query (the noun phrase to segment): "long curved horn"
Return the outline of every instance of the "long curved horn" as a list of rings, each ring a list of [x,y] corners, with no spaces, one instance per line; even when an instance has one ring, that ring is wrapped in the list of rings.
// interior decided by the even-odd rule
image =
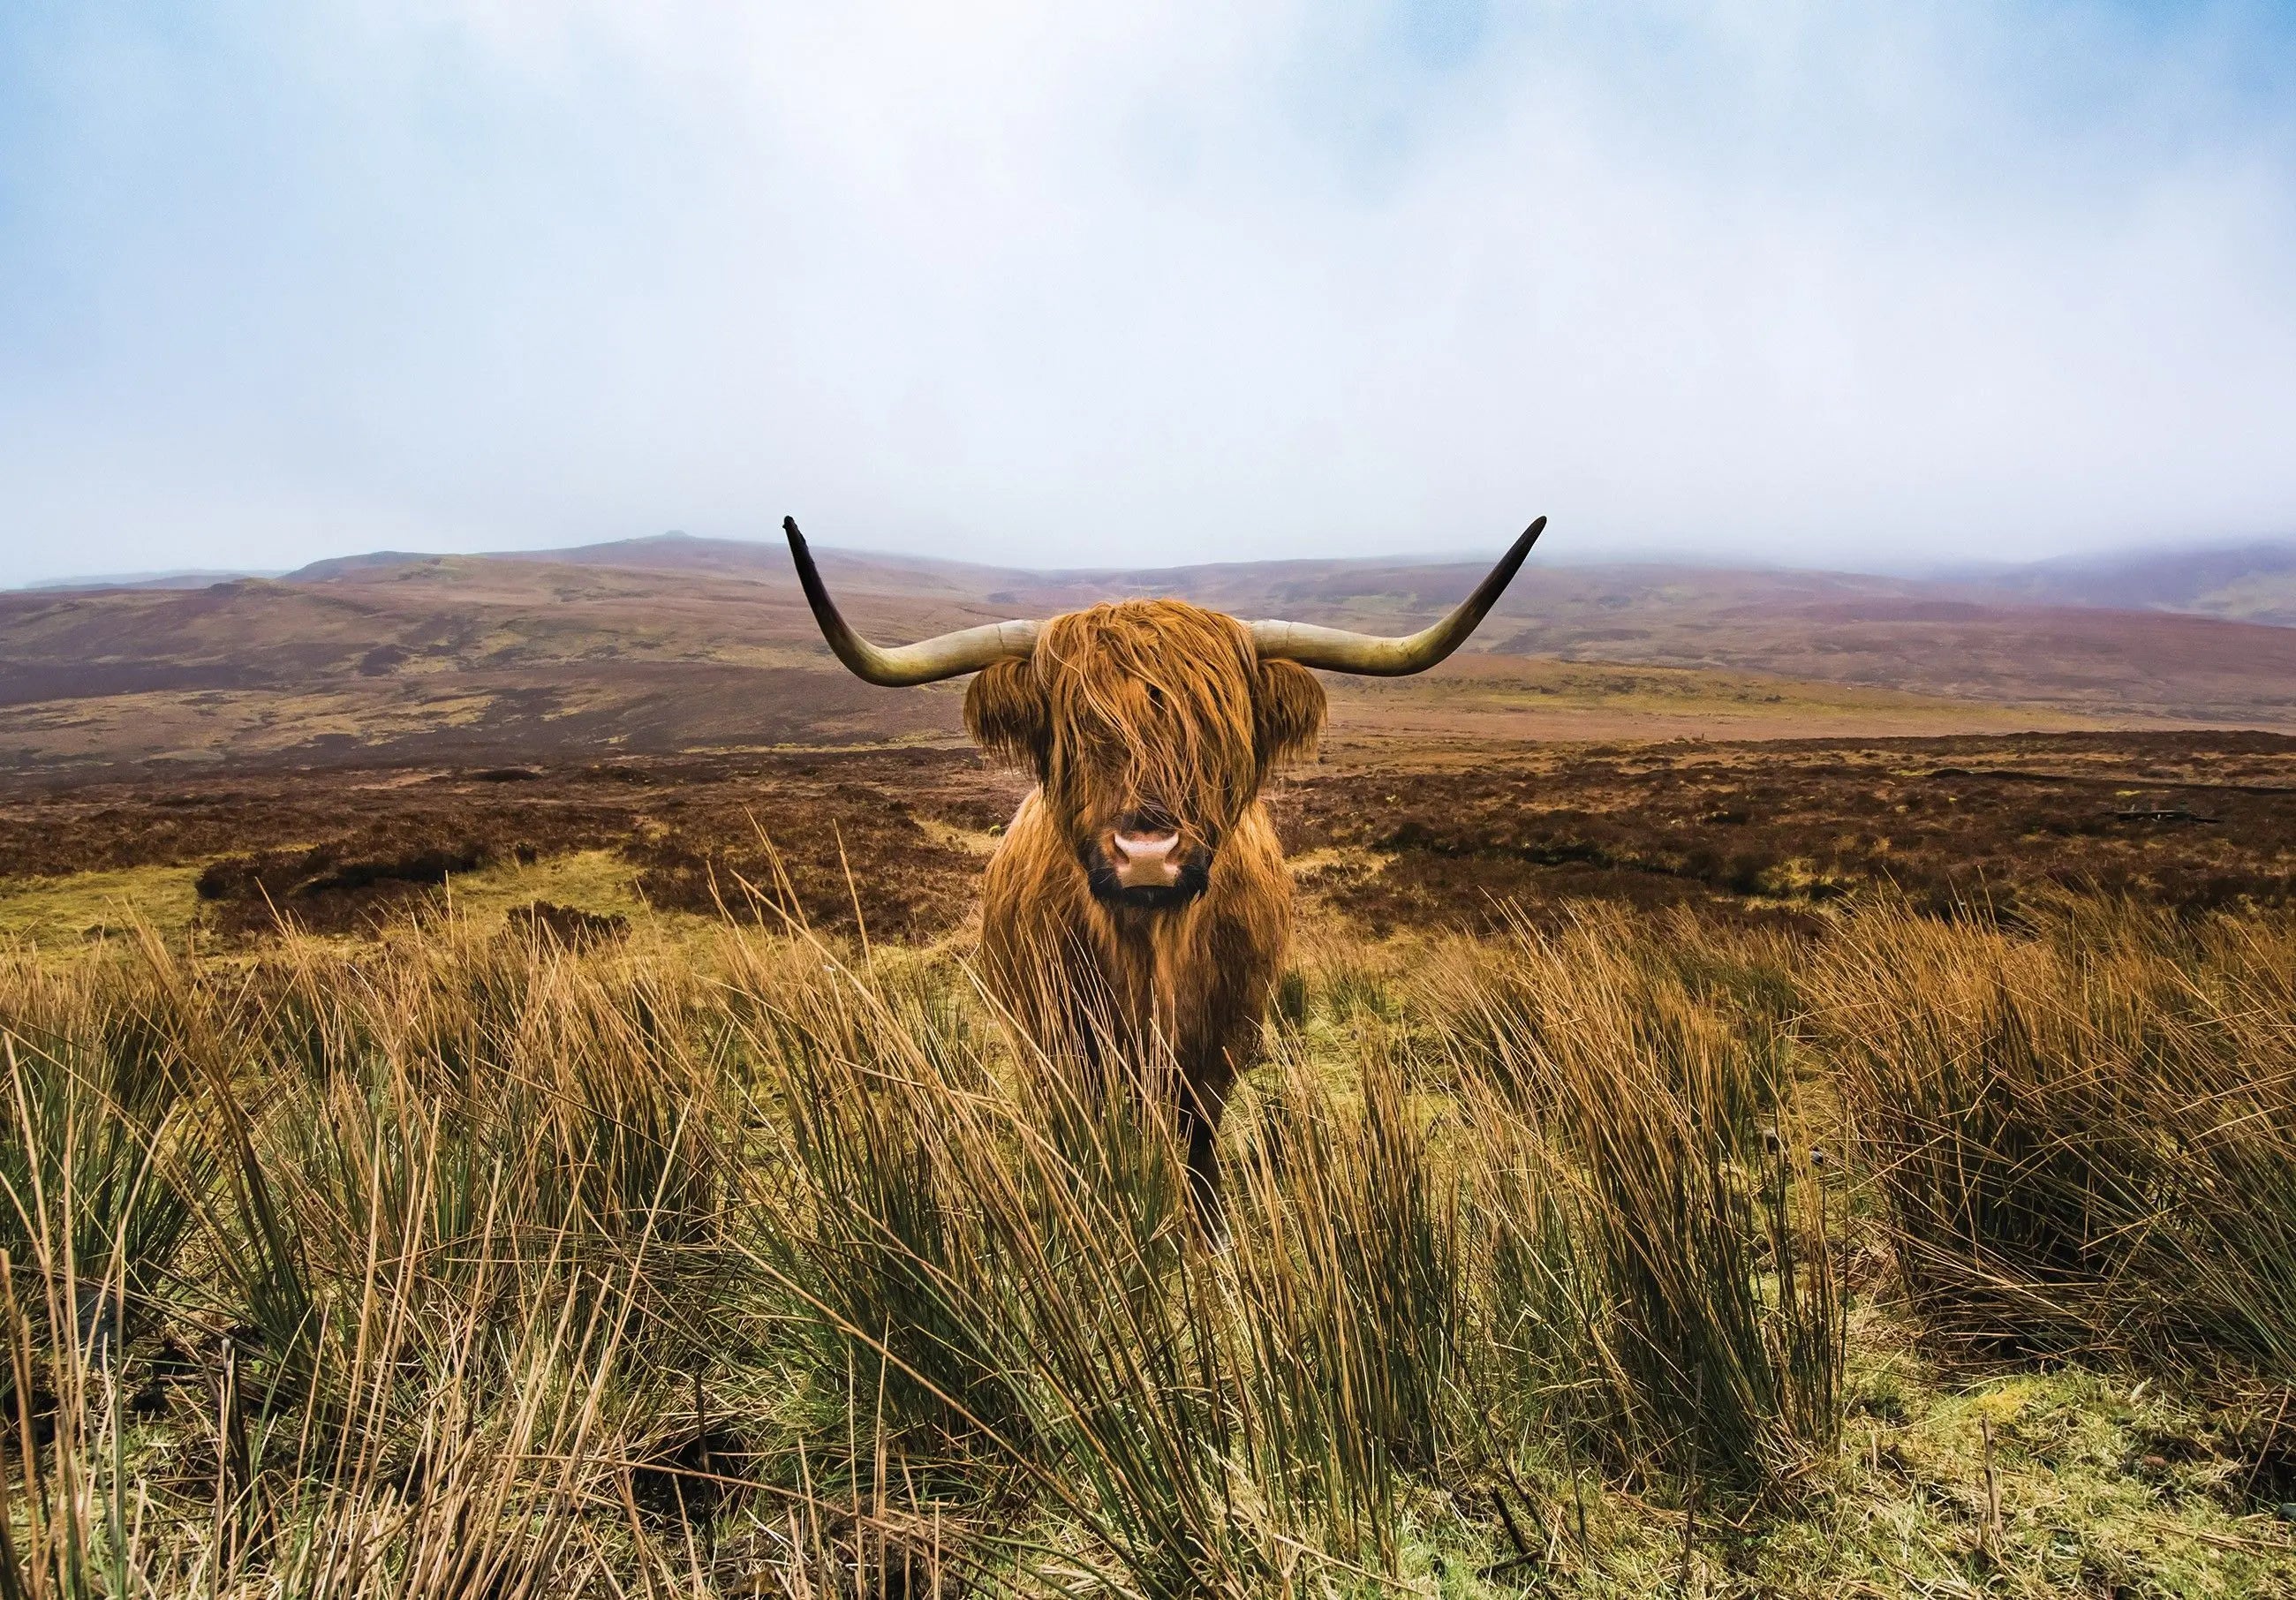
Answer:
[[[1250,625],[1259,659],[1284,659],[1310,667],[1358,675],[1402,676],[1421,672],[1440,662],[1467,639],[1503,593],[1546,525],[1543,515],[1534,521],[1466,600],[1441,621],[1408,636],[1383,637],[1324,627],[1278,620],[1260,620]]]
[[[832,652],[855,675],[873,685],[890,687],[914,686],[975,671],[999,660],[1029,655],[1041,625],[1034,620],[1011,620],[951,632],[906,646],[882,648],[862,638],[846,624],[828,593],[793,517],[785,517],[783,524],[801,585],[820,628]]]

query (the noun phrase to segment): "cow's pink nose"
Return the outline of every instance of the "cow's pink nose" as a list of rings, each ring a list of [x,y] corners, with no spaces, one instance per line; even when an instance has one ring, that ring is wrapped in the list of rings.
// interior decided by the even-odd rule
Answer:
[[[1180,874],[1179,865],[1174,858],[1180,840],[1177,833],[1133,833],[1119,831],[1111,835],[1119,881],[1127,887],[1168,887],[1177,882]]]

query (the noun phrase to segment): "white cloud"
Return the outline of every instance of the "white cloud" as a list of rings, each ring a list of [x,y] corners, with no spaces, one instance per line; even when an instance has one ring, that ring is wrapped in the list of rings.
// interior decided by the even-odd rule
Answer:
[[[0,116],[0,269],[32,286],[0,326],[0,582],[80,570],[293,562],[376,543],[436,547],[554,544],[660,529],[762,536],[791,510],[823,540],[1053,563],[1491,547],[1535,511],[1553,513],[1558,552],[1702,549],[1853,564],[2296,529],[2296,151],[2270,13],[2195,12],[2174,27],[2051,7],[1938,9],[1874,20],[1821,6],[1474,7],[791,7],[367,4],[229,9],[195,33],[87,15],[0,37],[23,109]]]

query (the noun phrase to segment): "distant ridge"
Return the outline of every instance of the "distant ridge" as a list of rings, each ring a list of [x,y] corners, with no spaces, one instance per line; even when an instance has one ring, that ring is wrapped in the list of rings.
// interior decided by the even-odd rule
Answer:
[[[779,542],[659,537],[493,556],[379,552],[317,562],[278,580],[177,577],[172,586],[0,593],[0,765],[19,771],[128,762],[601,759],[614,753],[955,738],[955,685],[899,694],[860,683],[826,649]],[[2185,588],[2129,589],[2128,573],[1988,574],[1958,581],[1768,569],[1540,562],[1518,579],[1464,652],[1425,679],[1332,681],[1350,734],[1468,737],[1819,736],[1833,729],[1913,734],[2097,725],[2296,729],[2296,628],[2164,608],[2054,603],[2036,596],[2076,579],[2095,596],[2175,595],[2278,619],[2267,595],[2287,573],[2263,558],[2206,567],[2185,557]],[[1044,573],[824,550],[821,565],[856,628],[893,640],[1144,594],[1174,595],[1225,612],[1398,633],[1427,624],[1466,594],[1488,559],[1313,560]]]
[[[672,531],[578,546],[455,554],[381,552],[316,561],[285,575],[287,581],[325,581],[394,567],[481,562],[555,564],[651,572],[685,572],[715,577],[782,579],[792,574],[787,546],[779,537],[767,540],[719,538]],[[882,555],[832,550],[824,554],[851,568],[882,568],[909,573],[924,571],[1027,576],[1022,570],[902,554]]]
[[[227,570],[185,569],[158,571],[83,576],[45,580],[22,586],[26,592],[120,589],[194,589],[250,578],[277,578],[280,572]]]
[[[1533,560],[1562,581],[1608,581],[1630,593],[1660,580],[1737,588],[1751,581],[1816,595],[1895,600],[1925,606],[2065,607],[2180,613],[2279,627],[2296,627],[2296,538],[2182,549],[2149,549],[2000,567],[1953,566],[1915,577],[1748,563],[1718,565],[1664,561]],[[1249,561],[1146,569],[1101,567],[1025,569],[922,556],[838,550],[821,550],[825,565],[851,581],[889,582],[913,592],[985,596],[991,604],[1017,603],[1022,595],[1068,604],[1131,595],[1169,594],[1216,603],[1260,591],[1275,601],[1344,594],[1374,579],[1390,593],[1397,574],[1423,577],[1439,588],[1456,569],[1477,564],[1477,555]],[[781,584],[791,576],[783,541],[702,537],[675,531],[570,547],[458,554],[386,550],[323,559],[285,573],[197,570],[89,576],[28,585],[24,592],[195,588],[254,578],[316,584],[340,582],[398,568],[463,569],[473,563],[545,564]]]
[[[321,581],[352,574],[427,562],[438,562],[458,558],[434,553],[379,551],[316,561],[281,575],[284,582]]]
[[[1726,584],[1756,573],[1839,594],[1988,606],[2062,606],[2176,612],[2296,628],[2296,538],[2185,549],[2142,550],[2002,567],[1954,567],[1922,575],[1888,575],[1749,562],[1717,565],[1664,560],[1542,562],[1538,564],[1580,577],[1611,577],[1633,587],[1661,573]],[[1351,575],[1404,571],[1439,573],[1477,562],[1477,555],[1301,558],[1198,563],[1165,568],[1020,568],[922,556],[838,550],[833,545],[821,553],[825,562],[856,577],[940,577],[955,590],[1081,596],[1149,594],[1210,596],[1264,585],[1272,594],[1345,591]],[[584,546],[463,556],[385,552],[322,560],[285,575],[287,581],[325,581],[395,566],[482,560],[555,564],[781,582],[791,575],[787,551],[781,538],[734,539],[669,532]]]
[[[2296,538],[2185,550],[2145,550],[2093,556],[2069,557],[2009,569],[1946,574],[1988,592],[2030,603],[2177,611],[2283,626],[2296,626]]]

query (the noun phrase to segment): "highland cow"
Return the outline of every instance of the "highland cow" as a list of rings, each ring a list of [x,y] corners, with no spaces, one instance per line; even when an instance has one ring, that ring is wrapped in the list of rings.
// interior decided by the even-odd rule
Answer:
[[[1532,523],[1469,598],[1444,619],[1416,634],[1392,639],[1278,620],[1247,623],[1176,600],[1120,601],[1049,619],[988,624],[899,648],[880,648],[857,636],[836,611],[793,519],[783,523],[802,585],[825,638],[847,668],[871,684],[902,687],[976,672],[964,701],[967,731],[991,755],[1029,771],[1037,780],[992,856],[984,888],[982,962],[991,991],[1043,1049],[1170,1062],[1190,1176],[1201,1202],[1217,1194],[1216,1134],[1234,1077],[1250,1061],[1289,939],[1292,882],[1260,793],[1273,767],[1313,751],[1325,718],[1325,693],[1308,668],[1387,677],[1414,673],[1439,662],[1466,639],[1503,592],[1545,526]]]

